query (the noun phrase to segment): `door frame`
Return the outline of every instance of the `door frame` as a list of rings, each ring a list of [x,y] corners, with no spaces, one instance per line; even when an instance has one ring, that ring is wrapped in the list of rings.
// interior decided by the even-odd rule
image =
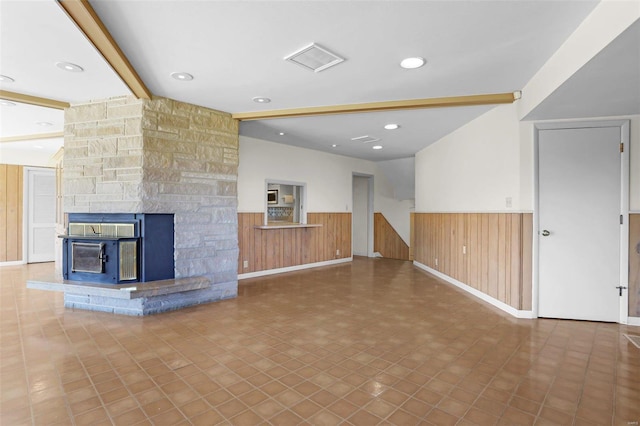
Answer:
[[[374,175],[352,172],[352,183],[351,187],[353,190],[353,184],[354,178],[366,178],[368,183],[367,188],[367,257],[375,257],[374,248]],[[353,213],[354,199],[354,194],[352,193],[351,201],[352,207],[352,234],[351,238],[352,244],[352,254],[353,252],[353,225],[355,217]]]
[[[23,166],[23,216],[22,232],[23,246],[23,264],[30,264],[28,256],[30,244],[29,219],[30,197],[30,183],[29,178],[30,172],[37,171],[42,171],[44,170],[53,172],[55,178],[56,174],[56,169],[49,167]],[[56,197],[58,196],[57,191],[57,184],[56,187]],[[54,262],[55,260],[55,248],[54,250]],[[56,222],[58,219],[56,211]],[[53,207],[57,209],[57,204]]]
[[[576,121],[559,121],[538,123],[534,123],[534,184],[533,243],[532,294],[532,309],[534,316],[538,318],[539,306],[539,249],[540,245],[539,202],[539,130],[550,130],[613,127],[620,129],[620,142],[624,144],[624,148],[621,158],[621,198],[620,213],[623,219],[623,223],[620,227],[620,285],[627,287],[620,299],[618,324],[628,324],[628,256],[629,224],[629,196],[630,174],[629,166],[630,136],[630,119],[615,119],[613,120]]]

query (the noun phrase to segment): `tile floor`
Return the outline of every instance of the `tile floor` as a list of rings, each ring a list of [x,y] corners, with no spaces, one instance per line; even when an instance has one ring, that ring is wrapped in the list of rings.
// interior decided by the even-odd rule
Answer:
[[[64,309],[61,294],[25,289],[25,279],[52,272],[52,264],[0,268],[0,425],[128,425],[301,424],[322,425],[507,424],[637,425],[640,420],[640,351],[621,334],[640,334],[640,329],[611,324],[572,321],[515,319],[420,271],[407,262],[357,258],[350,264],[241,281],[239,298],[143,318]]]

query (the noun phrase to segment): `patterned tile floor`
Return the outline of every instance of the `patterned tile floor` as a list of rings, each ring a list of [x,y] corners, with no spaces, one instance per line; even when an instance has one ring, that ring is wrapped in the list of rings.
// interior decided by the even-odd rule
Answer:
[[[507,424],[637,425],[640,420],[640,352],[622,334],[640,334],[639,328],[593,322],[515,319],[420,271],[407,262],[358,258],[349,264],[241,281],[239,298],[144,318],[63,309],[62,294],[26,289],[24,280],[52,272],[52,264],[0,268],[0,425],[127,425],[299,424],[324,425]]]

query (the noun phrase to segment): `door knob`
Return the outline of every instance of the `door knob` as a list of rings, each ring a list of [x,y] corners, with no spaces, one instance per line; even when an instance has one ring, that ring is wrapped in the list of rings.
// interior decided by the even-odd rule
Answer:
[[[543,230],[541,234],[543,235],[541,236],[545,236],[545,237],[550,235],[550,231],[546,230]]]

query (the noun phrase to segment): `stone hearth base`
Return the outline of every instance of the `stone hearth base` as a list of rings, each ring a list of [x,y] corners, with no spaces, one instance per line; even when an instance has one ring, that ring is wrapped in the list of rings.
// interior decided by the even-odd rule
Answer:
[[[204,277],[194,277],[137,283],[112,285],[71,281],[53,277],[49,279],[27,280],[27,288],[63,292],[65,307],[127,315],[140,316],[153,314],[175,310],[186,307],[220,300],[226,298],[221,289],[212,289],[210,281]]]

